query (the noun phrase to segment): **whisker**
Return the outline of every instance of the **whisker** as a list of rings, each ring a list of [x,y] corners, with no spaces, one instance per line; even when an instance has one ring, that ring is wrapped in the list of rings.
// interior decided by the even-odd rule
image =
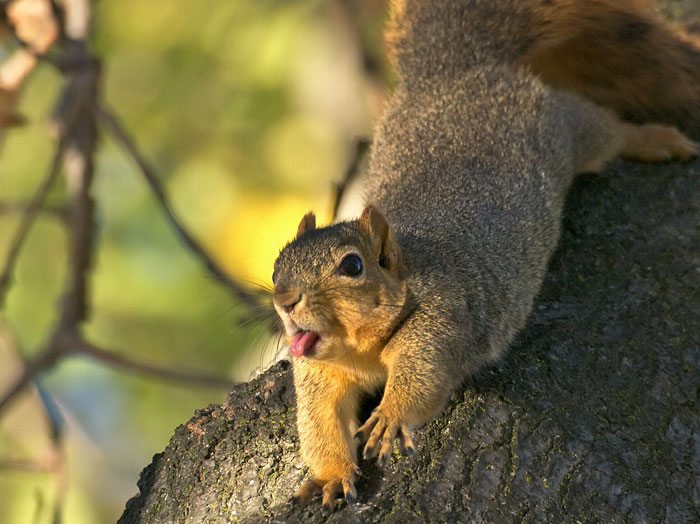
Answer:
[[[221,281],[235,283],[235,284],[244,285],[248,287],[263,291],[270,294],[273,292],[273,287],[269,283],[247,279],[230,275],[204,275],[201,277],[207,280],[221,282]]]
[[[265,323],[275,319],[276,316],[278,321],[279,319],[275,311],[274,310],[270,311],[266,311],[263,315],[249,318],[238,323],[236,327],[241,328],[254,328]],[[272,322],[272,324],[270,327],[274,329],[276,323],[281,326],[281,322]],[[251,327],[251,322],[253,324]]]

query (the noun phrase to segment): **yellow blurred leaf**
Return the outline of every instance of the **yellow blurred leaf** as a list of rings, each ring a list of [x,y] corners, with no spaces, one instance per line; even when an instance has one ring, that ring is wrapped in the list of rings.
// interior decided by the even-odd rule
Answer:
[[[294,237],[301,217],[310,210],[317,211],[319,221],[323,222],[324,212],[328,206],[328,199],[326,195],[304,197],[292,195],[252,194],[241,200],[240,204],[223,223],[210,240],[209,244],[215,246],[217,256],[229,271],[255,284],[270,285],[274,262],[281,248]]]

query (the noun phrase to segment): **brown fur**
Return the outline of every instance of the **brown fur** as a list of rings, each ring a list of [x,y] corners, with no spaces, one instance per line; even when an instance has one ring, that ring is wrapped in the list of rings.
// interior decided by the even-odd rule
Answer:
[[[302,219],[298,227],[297,233],[297,237],[301,236],[308,231],[314,230],[316,227],[316,220],[314,212],[308,212]]]
[[[638,122],[661,122],[673,124],[697,134],[700,121],[700,39],[697,22],[674,26],[663,22],[655,12],[651,0],[529,0],[513,4],[520,10],[516,16],[526,20],[521,27],[514,26],[512,30],[519,30],[521,40],[507,58],[519,65],[528,67],[549,85],[574,92],[596,103],[614,110],[623,119]],[[385,36],[388,57],[394,66],[398,66],[405,43],[418,35],[413,32],[416,9],[428,10],[442,0],[391,0],[391,16]]]
[[[578,0],[557,0],[546,10],[542,10],[541,19],[548,22],[543,32],[544,38],[531,48],[522,58],[521,63],[531,68],[548,84],[573,91],[601,105],[614,109],[621,118],[641,122],[666,122],[692,129],[697,126],[700,108],[700,53],[697,46],[699,40],[662,22],[652,8],[651,3],[644,0],[602,0],[582,2]]]
[[[297,359],[294,368],[295,386],[297,390],[297,420],[303,458],[314,473],[313,477],[298,490],[294,497],[303,504],[321,490],[324,506],[334,508],[337,494],[343,492],[347,498],[356,497],[354,481],[357,470],[356,448],[352,445],[354,432],[358,429],[357,408],[361,391],[377,389],[387,381],[387,369],[379,360],[387,336],[401,319],[407,304],[404,271],[400,250],[385,219],[376,209],[368,206],[355,224],[358,234],[350,242],[365,261],[365,280],[346,282],[347,278],[335,274],[335,267],[347,250],[333,254],[329,263],[320,265],[312,287],[299,286],[299,279],[290,278],[289,270],[280,263],[276,269],[274,304],[284,323],[289,336],[297,325],[323,333],[325,346],[316,349],[312,357]],[[299,235],[285,250],[293,250],[298,243],[305,243],[315,231],[315,215],[309,213],[302,218],[299,227]],[[334,247],[322,243],[319,252],[312,255],[313,260],[320,261]],[[303,274],[309,268],[301,268]]]

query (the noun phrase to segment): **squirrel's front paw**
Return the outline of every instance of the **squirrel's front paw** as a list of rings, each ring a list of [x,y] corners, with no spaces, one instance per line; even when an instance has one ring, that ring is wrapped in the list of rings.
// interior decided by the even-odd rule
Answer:
[[[352,504],[357,498],[357,492],[354,485],[355,477],[355,473],[353,472],[341,478],[336,478],[329,480],[324,480],[315,477],[308,480],[299,488],[291,498],[291,502],[303,506],[309,503],[312,498],[320,491],[322,492],[322,507],[324,512],[330,513],[334,511],[336,506],[336,498],[343,495],[348,504]]]
[[[368,459],[378,455],[378,464],[383,467],[387,462],[390,456],[394,439],[399,438],[401,450],[404,455],[412,456],[415,452],[411,431],[407,425],[397,416],[388,415],[380,406],[374,410],[365,423],[360,427],[355,436],[361,443],[366,442],[363,452],[363,458]]]

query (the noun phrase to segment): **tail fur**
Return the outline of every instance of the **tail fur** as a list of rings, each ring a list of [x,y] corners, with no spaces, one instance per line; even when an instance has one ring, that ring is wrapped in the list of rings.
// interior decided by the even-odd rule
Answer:
[[[550,85],[572,91],[617,112],[621,118],[638,122],[649,121],[671,123],[697,135],[700,130],[700,31],[698,23],[675,27],[662,21],[647,0],[391,0],[391,17],[386,39],[390,56],[399,73],[400,81],[418,83],[457,77],[473,66],[490,62],[528,67]]]

